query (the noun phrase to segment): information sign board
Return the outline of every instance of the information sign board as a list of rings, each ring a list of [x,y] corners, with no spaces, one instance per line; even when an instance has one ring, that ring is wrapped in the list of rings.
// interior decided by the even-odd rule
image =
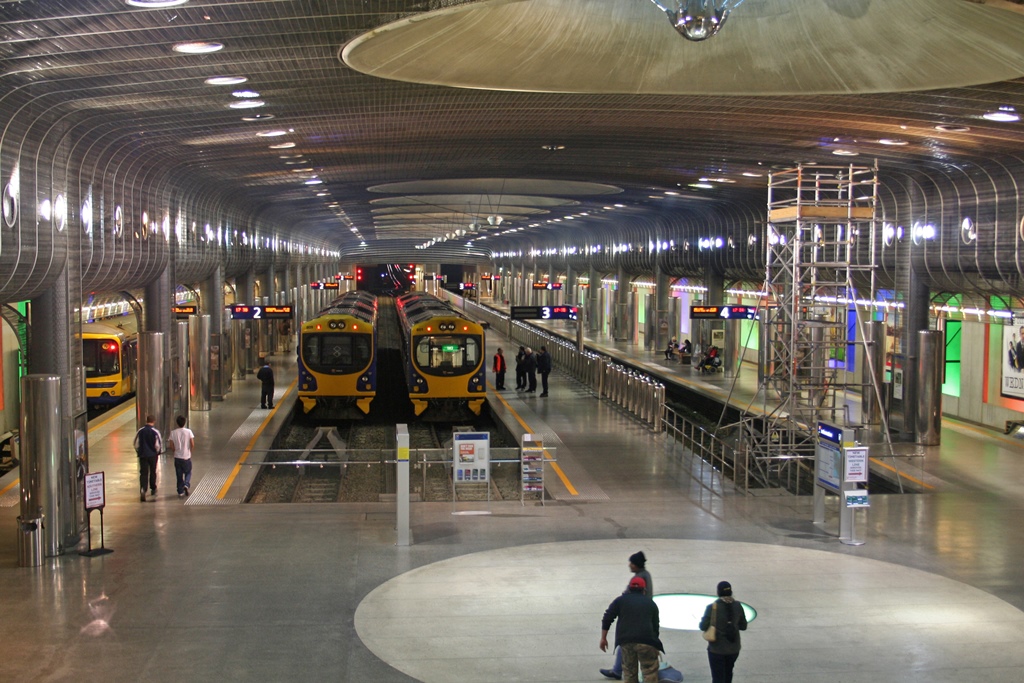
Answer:
[[[453,474],[455,484],[470,483],[484,483],[489,481],[489,442],[490,434],[486,432],[454,432],[453,437]]]
[[[562,290],[562,283],[558,282],[550,283],[552,282],[536,282],[531,286],[536,290]]]
[[[848,447],[844,449],[845,455],[845,482],[851,482],[864,483],[868,482],[869,466],[869,449],[866,447]]]
[[[815,477],[817,485],[828,490],[838,493],[841,489],[843,470],[842,445],[842,430],[824,423],[819,423],[817,431],[818,436],[815,450],[816,460],[816,470]]]
[[[747,319],[752,320],[757,318],[757,307],[736,305],[725,305],[721,306],[715,305],[704,305],[700,306],[691,306],[690,311],[690,319]]]
[[[85,473],[85,509],[89,511],[97,509],[101,509],[105,507],[105,494],[104,471]]]
[[[172,307],[172,313],[177,318],[186,318],[192,315],[198,315],[198,307],[195,305],[176,305]]]
[[[532,319],[549,320],[578,320],[578,308],[571,306],[563,306],[515,306],[511,307],[511,317],[515,320],[528,320]]]
[[[473,290],[476,288],[475,283],[469,282],[463,282],[459,284],[459,290]]]
[[[309,287],[313,290],[318,290],[339,289],[340,287],[338,282],[334,281],[335,282],[311,282]]]
[[[244,320],[275,319],[291,319],[293,316],[292,306],[288,305],[284,306],[271,306],[245,305],[237,304],[229,307],[232,319]]]

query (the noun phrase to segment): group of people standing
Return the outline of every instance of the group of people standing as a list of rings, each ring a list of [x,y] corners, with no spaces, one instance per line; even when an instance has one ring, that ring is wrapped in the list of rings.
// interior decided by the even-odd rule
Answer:
[[[534,352],[530,347],[520,346],[515,358],[516,390],[528,393],[535,393],[537,388],[537,374],[541,377],[542,392],[539,397],[548,397],[549,384],[548,378],[552,370],[552,358],[545,346],[541,346],[538,352]],[[499,347],[494,355],[492,367],[495,378],[495,388],[500,391],[505,389],[505,374],[507,370],[507,363],[503,353],[503,349]]]
[[[665,651],[660,638],[660,623],[658,606],[653,599],[653,580],[646,568],[646,557],[641,550],[629,557],[629,568],[633,574],[624,593],[613,600],[605,612],[602,621],[599,648],[607,652],[608,644],[607,636],[613,622],[617,621],[615,635],[616,657],[612,668],[599,670],[606,678],[637,683],[639,668],[645,682],[659,682],[660,654]],[[717,587],[717,599],[708,605],[699,624],[700,631],[707,633],[714,626],[713,636],[706,635],[708,657],[713,683],[732,683],[733,670],[740,651],[740,631],[746,630],[747,622],[742,605],[733,599],[731,583],[722,580]]]

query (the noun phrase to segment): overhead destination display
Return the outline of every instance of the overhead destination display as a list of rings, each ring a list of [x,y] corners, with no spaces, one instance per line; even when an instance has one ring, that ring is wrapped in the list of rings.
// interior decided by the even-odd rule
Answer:
[[[511,319],[520,320],[538,319],[543,320],[555,320],[559,319],[568,320],[578,320],[578,308],[573,306],[511,306]]]
[[[172,307],[172,312],[175,316],[180,318],[198,314],[198,307],[195,305],[176,305]]]
[[[757,307],[753,306],[731,305],[708,305],[704,306],[691,306],[690,311],[690,319],[745,319],[752,320],[757,318]]]
[[[310,288],[313,290],[339,289],[339,282],[310,282]]]
[[[293,307],[289,305],[268,306],[254,305],[245,305],[238,304],[227,307],[230,309],[232,319],[245,320],[276,319],[291,319],[293,316]]]
[[[536,282],[531,286],[536,290],[562,290],[562,283],[558,282],[553,283],[547,282]]]

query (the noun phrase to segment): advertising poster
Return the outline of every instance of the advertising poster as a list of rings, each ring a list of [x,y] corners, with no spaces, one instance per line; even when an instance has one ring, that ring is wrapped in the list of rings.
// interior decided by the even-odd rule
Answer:
[[[455,483],[483,483],[489,481],[489,432],[477,433],[463,432],[453,434],[453,474]]]
[[[1009,398],[1024,399],[1024,320],[1015,317],[1012,324],[1003,327],[1001,350],[1001,396]]]

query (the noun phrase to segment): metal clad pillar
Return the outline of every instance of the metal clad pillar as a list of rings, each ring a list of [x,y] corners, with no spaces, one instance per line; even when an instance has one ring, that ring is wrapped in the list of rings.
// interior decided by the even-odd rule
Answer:
[[[61,377],[53,375],[31,374],[21,378],[22,401],[20,421],[21,445],[20,479],[21,483],[21,518],[19,524],[19,562],[24,566],[36,566],[42,554],[48,557],[58,556],[66,547],[64,542],[69,532],[73,534],[76,530],[68,527],[72,522],[74,468],[62,445]],[[29,528],[34,521],[36,526]]]
[[[175,322],[176,346],[177,351],[173,363],[173,382],[174,394],[171,413],[172,419],[178,415],[188,417],[190,406],[191,381],[189,375],[190,345],[189,341],[190,333],[189,321],[181,320]]]
[[[903,403],[904,409],[903,432],[916,436],[916,407],[921,396],[919,392],[920,382],[917,371],[921,358],[919,342],[922,338],[919,333],[929,329],[929,315],[931,303],[929,286],[924,276],[918,273],[912,264],[910,268],[909,290],[904,311],[905,319],[904,339],[906,340],[906,350],[903,369]]]
[[[146,415],[155,416],[155,424],[165,438],[169,434],[159,427],[169,421],[163,390],[165,383],[163,374],[164,360],[164,333],[147,331],[139,334],[138,341],[138,373],[139,385],[136,404],[137,410],[137,428],[141,428],[146,422]]]
[[[172,319],[173,294],[171,285],[169,268],[165,268],[158,278],[145,286],[145,329],[147,333],[156,333],[162,346],[158,354],[151,354],[151,358],[159,358],[160,366],[151,366],[152,402],[149,409],[140,415],[142,419],[147,414],[153,414],[157,419],[155,425],[162,435],[168,434],[171,428],[174,386],[172,380],[173,338]],[[140,386],[143,361],[141,360],[142,348],[140,333]],[[141,418],[138,427],[145,423]]]
[[[648,318],[653,318],[654,323],[653,327],[655,334],[652,347],[655,351],[664,350],[667,346],[675,331],[670,319],[669,303],[670,291],[670,278],[662,269],[660,263],[655,263],[655,279],[654,310],[648,312]]]
[[[600,320],[599,309],[600,304],[599,299],[602,286],[599,276],[595,268],[591,265],[588,272],[588,300],[587,321],[588,329],[591,333],[598,332]]]
[[[725,347],[723,350],[723,368],[725,376],[730,377],[734,377],[739,373],[742,360],[741,334],[741,320],[737,319],[730,319],[725,322]]]
[[[862,423],[867,424],[880,424],[882,416],[882,407],[879,403],[875,389],[876,385],[881,393],[884,388],[885,356],[885,343],[886,327],[884,321],[870,321],[865,324],[865,331],[868,336],[865,346],[865,356],[870,356],[870,363],[865,359],[861,366],[862,380]]]
[[[629,322],[628,324],[630,290],[628,278],[623,267],[620,264],[617,274],[617,279],[614,302],[613,329],[613,338],[617,341],[626,341],[629,337]]]
[[[223,352],[226,347],[226,338],[224,332],[224,299],[222,266],[218,266],[202,286],[203,312],[209,316],[209,337],[207,341],[209,352],[208,365],[210,369],[209,376],[209,395],[212,400],[222,400],[226,392],[225,377],[231,377],[224,370],[224,356]]]
[[[918,389],[916,402],[915,441],[920,445],[933,446],[941,444],[942,398],[942,379],[944,343],[944,333],[938,330],[923,330],[918,332],[918,356],[917,371]]]
[[[198,411],[209,411],[211,407],[211,386],[214,373],[211,369],[210,333],[211,321],[211,316],[207,315],[200,316],[190,316],[188,323],[189,329],[189,408]]]

